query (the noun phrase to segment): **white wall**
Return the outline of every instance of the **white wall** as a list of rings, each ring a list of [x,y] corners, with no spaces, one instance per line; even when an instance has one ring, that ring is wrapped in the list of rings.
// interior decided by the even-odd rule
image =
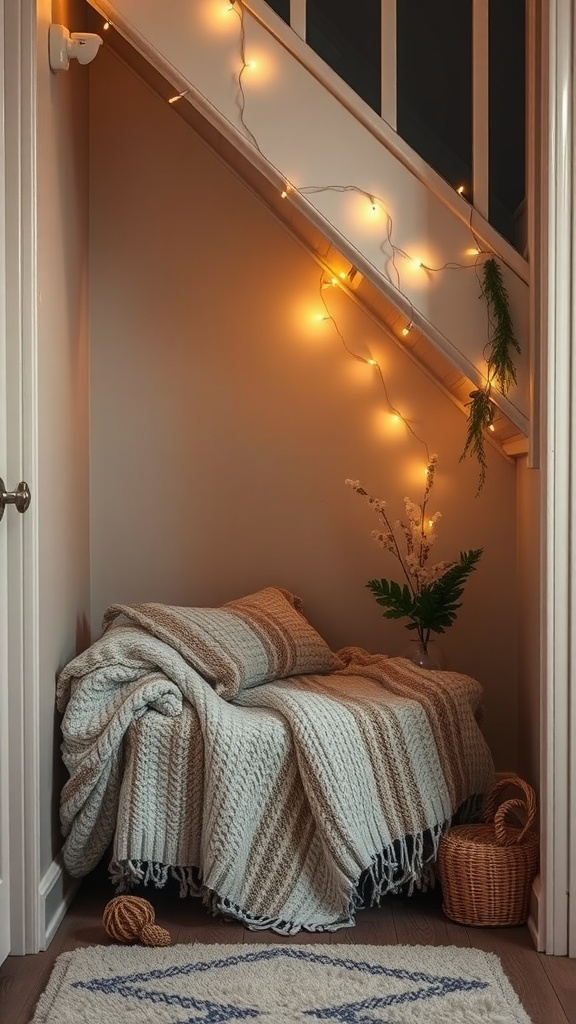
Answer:
[[[80,0],[61,0],[52,4],[45,0],[38,4],[38,324],[39,489],[37,499],[39,525],[40,589],[40,752],[41,874],[45,873],[61,845],[58,817],[59,792],[64,775],[59,755],[60,735],[55,709],[55,681],[58,670],[87,643],[89,614],[88,399],[87,267],[88,193],[87,69],[74,62],[68,73],[51,74],[48,64],[48,26],[52,20],[66,24],[72,32],[86,28],[84,7]]]
[[[402,625],[386,622],[364,584],[371,576],[397,576],[395,563],[369,537],[376,523],[369,508],[343,484],[350,476],[389,501],[392,517],[401,516],[403,495],[420,498],[425,458],[423,447],[389,417],[376,371],[348,356],[332,325],[311,319],[319,309],[319,267],[273,216],[179,119],[177,111],[152,93],[105,48],[90,68],[91,547],[93,632],[98,636],[102,611],[112,602],[148,601],[213,605],[273,582],[301,594],[309,617],[334,648],[350,643],[393,654],[402,652],[411,636]],[[392,401],[440,459],[432,506],[441,510],[437,558],[454,558],[462,549],[483,546],[485,555],[467,587],[458,621],[442,642],[449,667],[475,674],[486,688],[487,731],[499,768],[515,767],[517,751],[516,466],[489,448],[487,485],[476,498],[477,467],[473,461],[459,462],[467,427],[461,413],[393,341],[340,292],[330,300],[349,348],[373,357],[381,364]]]

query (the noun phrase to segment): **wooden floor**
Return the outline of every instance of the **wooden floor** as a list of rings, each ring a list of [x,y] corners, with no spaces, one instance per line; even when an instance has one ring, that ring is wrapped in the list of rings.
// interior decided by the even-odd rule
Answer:
[[[160,892],[146,890],[141,893],[155,906],[157,922],[168,929],[175,943],[246,943],[265,942],[304,943],[423,944],[472,946],[498,955],[505,971],[534,1024],[576,1024],[576,960],[546,957],[537,953],[525,927],[488,929],[466,928],[448,921],[443,915],[437,893],[406,898],[390,897],[381,908],[358,913],[356,927],[333,933],[301,933],[293,937],[280,936],[270,932],[250,932],[237,922],[226,922],[210,916],[196,899],[180,899],[176,890]],[[102,875],[86,879],[48,950],[35,956],[9,958],[0,968],[0,1021],[4,1024],[28,1024],[40,993],[46,985],[55,958],[61,952],[83,946],[109,943],[102,925],[103,909],[113,893]]]

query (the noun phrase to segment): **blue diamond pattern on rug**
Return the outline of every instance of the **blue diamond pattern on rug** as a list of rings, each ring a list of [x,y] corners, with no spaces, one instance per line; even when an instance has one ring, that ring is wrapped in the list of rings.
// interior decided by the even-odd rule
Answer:
[[[390,978],[403,983],[406,987],[401,991],[334,1006],[303,1006],[300,1012],[308,1017],[345,1024],[369,1024],[377,1019],[378,1024],[384,1024],[384,1017],[367,1016],[369,1012],[393,1005],[441,997],[453,992],[464,992],[489,988],[486,981],[449,976],[438,976],[424,972],[395,968],[288,947],[273,947],[269,949],[209,961],[189,962],[179,966],[105,978],[95,978],[74,983],[74,987],[101,994],[115,994],[130,999],[140,1000],[195,1012],[189,1017],[174,1016],[174,1024],[226,1024],[265,1015],[259,1009],[229,1005],[158,989],[153,983],[209,971],[213,972],[238,966],[283,959],[291,959],[326,968],[336,968]]]

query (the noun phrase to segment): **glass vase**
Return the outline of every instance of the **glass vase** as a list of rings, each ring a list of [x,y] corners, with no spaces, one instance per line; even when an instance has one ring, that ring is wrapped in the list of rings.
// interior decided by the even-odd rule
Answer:
[[[444,668],[444,659],[436,641],[430,639],[423,641],[419,639],[415,639],[410,642],[403,655],[406,659],[423,668],[433,670],[439,670]]]

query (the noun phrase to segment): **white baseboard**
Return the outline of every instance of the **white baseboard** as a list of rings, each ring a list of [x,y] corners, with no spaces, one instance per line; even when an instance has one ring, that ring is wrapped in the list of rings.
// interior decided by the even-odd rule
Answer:
[[[64,917],[68,908],[78,889],[80,883],[78,879],[72,879],[66,872],[60,855],[52,861],[46,873],[42,877],[39,888],[40,904],[40,923],[39,950],[47,949]]]

